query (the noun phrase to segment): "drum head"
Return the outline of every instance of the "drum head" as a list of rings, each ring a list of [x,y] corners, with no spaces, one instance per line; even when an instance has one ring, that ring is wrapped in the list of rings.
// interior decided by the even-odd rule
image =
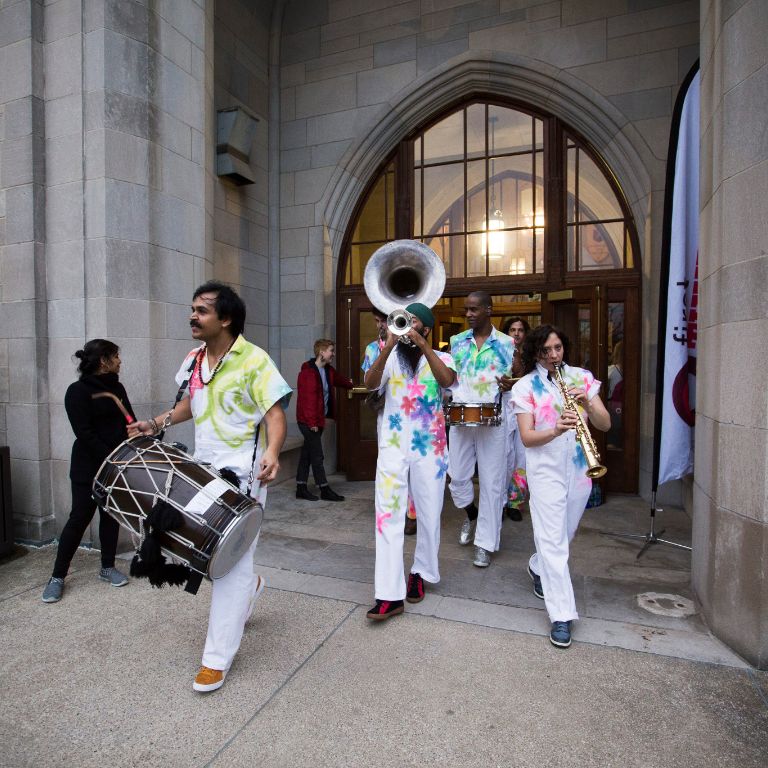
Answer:
[[[233,519],[219,541],[211,557],[208,567],[208,578],[213,579],[220,578],[228,573],[246,552],[258,534],[261,526],[263,515],[263,508],[255,501],[254,504]]]

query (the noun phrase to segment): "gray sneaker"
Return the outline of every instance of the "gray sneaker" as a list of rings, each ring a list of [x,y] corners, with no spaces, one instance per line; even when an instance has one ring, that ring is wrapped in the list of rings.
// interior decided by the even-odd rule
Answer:
[[[120,587],[126,585],[128,582],[128,578],[115,567],[109,568],[101,568],[99,574],[100,579],[107,582],[114,587]]]
[[[471,520],[467,518],[462,525],[459,537],[459,545],[465,546],[473,542],[477,521],[477,520]]]
[[[64,579],[56,577],[51,577],[44,590],[42,597],[42,601],[46,603],[53,603],[57,602],[62,598],[64,587]]]
[[[477,546],[475,548],[475,556],[473,562],[474,565],[478,567],[488,567],[491,561],[490,552],[481,547]]]

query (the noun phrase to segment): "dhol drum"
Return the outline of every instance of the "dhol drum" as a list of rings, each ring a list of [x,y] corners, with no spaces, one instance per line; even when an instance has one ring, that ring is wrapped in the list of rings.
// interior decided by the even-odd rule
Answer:
[[[455,426],[477,427],[482,426],[499,426],[502,420],[500,404],[495,402],[487,403],[471,403],[451,402],[444,405],[444,413],[446,421],[446,425]]]
[[[209,465],[200,462],[176,447],[149,436],[141,435],[122,442],[105,460],[94,479],[93,494],[98,503],[128,531],[136,544],[144,538],[144,523],[153,506],[160,500],[167,502],[180,512],[183,518],[182,525],[158,535],[163,554],[210,579],[217,579],[229,572],[248,549],[259,532],[263,517],[263,508],[256,500],[245,495],[224,479]]]

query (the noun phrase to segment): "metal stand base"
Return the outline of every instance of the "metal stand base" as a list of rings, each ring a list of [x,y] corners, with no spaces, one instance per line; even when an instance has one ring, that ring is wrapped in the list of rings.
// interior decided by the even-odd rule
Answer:
[[[663,528],[658,534],[655,531],[655,513],[664,511],[656,506],[656,493],[654,492],[652,496],[652,502],[650,510],[650,528],[648,533],[644,534],[631,534],[616,532],[602,532],[602,535],[631,539],[643,540],[645,543],[636,556],[637,560],[654,544],[663,544],[684,550],[691,551],[691,547],[668,540],[659,538],[665,531]]]

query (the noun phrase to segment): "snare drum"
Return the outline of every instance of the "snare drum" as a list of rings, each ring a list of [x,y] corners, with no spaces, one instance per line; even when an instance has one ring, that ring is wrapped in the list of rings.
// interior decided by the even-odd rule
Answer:
[[[496,403],[469,403],[451,402],[444,405],[444,413],[446,421],[446,425],[475,427],[482,426],[499,426],[502,422],[500,405]]]
[[[172,530],[156,534],[165,555],[210,579],[217,579],[228,573],[246,552],[260,531],[264,510],[257,501],[244,494],[222,478],[210,466],[198,461],[178,448],[149,436],[139,435],[120,444],[105,460],[94,479],[93,494],[98,503],[128,531],[137,545],[144,538],[144,522],[155,503],[161,499],[173,506],[182,514],[184,524]]]

